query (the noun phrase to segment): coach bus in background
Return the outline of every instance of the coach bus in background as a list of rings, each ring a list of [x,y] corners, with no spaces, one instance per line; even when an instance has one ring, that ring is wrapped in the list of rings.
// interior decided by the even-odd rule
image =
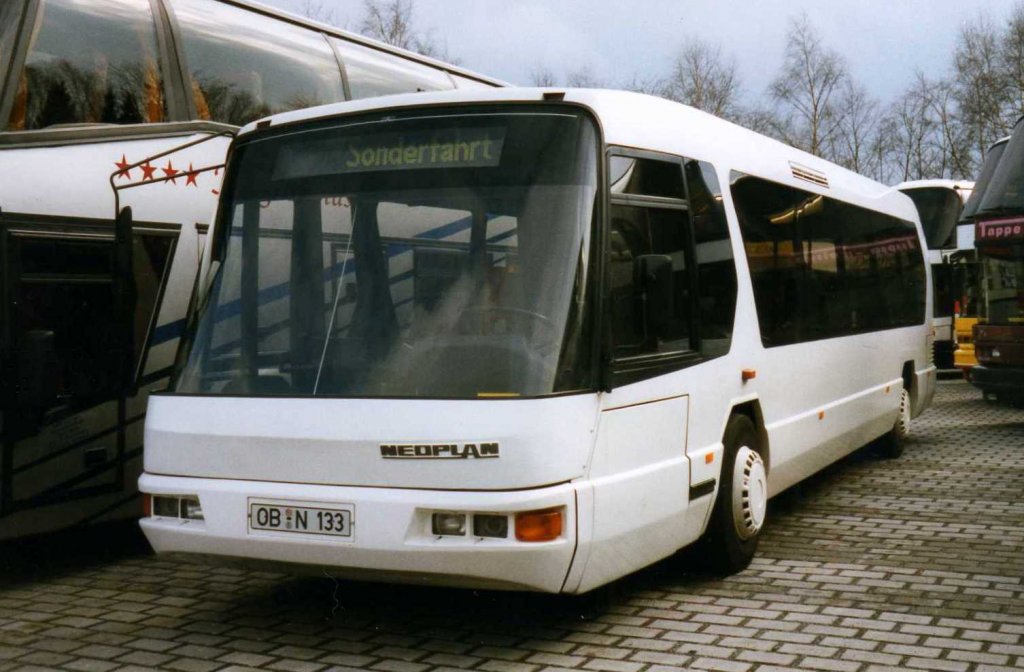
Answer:
[[[752,561],[770,497],[874,439],[897,456],[910,423],[933,398],[931,291],[916,208],[902,192],[684,105],[635,93],[591,90],[497,89],[359,101],[269,117],[244,127],[232,147],[217,215],[201,267],[196,306],[167,391],[150,396],[141,487],[150,509],[141,526],[156,550],[291,564],[346,577],[572,593],[586,592],[698,542],[715,572],[738,571]]]
[[[973,236],[961,236],[961,229],[958,225],[963,207],[973,188],[973,182],[960,180],[932,179],[902,182],[895,187],[913,199],[918,211],[927,246],[927,261],[932,277],[933,286],[934,362],[939,370],[954,369],[954,351],[956,347],[954,328],[954,315],[962,291],[958,281],[965,277],[964,270],[973,251]]]
[[[997,143],[988,152],[975,191],[965,210],[965,216],[975,223],[975,245],[981,270],[978,290],[979,304],[979,318],[973,329],[975,354],[978,364],[971,370],[970,381],[981,389],[986,399],[998,399],[1019,405],[1024,404],[1024,119],[1018,121],[1011,135]]]
[[[205,236],[223,174],[217,169],[238,126],[261,116],[308,105],[401,92],[492,86],[499,83],[466,71],[255,5],[215,0],[3,0],[0,9],[0,381],[0,538],[43,532],[75,524],[141,514],[136,485],[141,465],[142,420],[148,391],[164,387],[182,330]],[[133,208],[135,230],[115,256],[111,173],[122,203]],[[133,270],[124,278],[114,272],[115,258]],[[182,144],[190,147],[146,161]],[[119,322],[130,323],[129,333],[120,336]]]

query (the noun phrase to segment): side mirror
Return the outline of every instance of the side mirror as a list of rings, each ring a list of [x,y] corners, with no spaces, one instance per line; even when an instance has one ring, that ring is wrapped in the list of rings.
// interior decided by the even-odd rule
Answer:
[[[43,411],[58,404],[61,389],[60,368],[55,345],[55,333],[49,330],[33,330],[25,333],[19,348],[20,352],[17,361],[17,404],[20,408],[35,411]]]
[[[644,342],[654,341],[671,321],[674,311],[673,271],[672,260],[669,255],[640,255],[634,261],[634,286],[637,292],[638,311],[643,323]]]
[[[124,395],[134,394],[134,331],[136,296],[136,288],[134,274],[133,252],[134,248],[132,211],[130,207],[124,207],[118,214],[115,221],[115,235],[112,276],[113,280],[113,291],[116,365],[117,369],[117,386]]]

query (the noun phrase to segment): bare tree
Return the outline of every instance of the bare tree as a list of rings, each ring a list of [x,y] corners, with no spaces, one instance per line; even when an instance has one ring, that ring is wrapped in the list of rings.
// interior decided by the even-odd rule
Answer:
[[[421,32],[415,28],[413,19],[414,5],[413,0],[364,0],[364,16],[359,25],[359,32],[365,35],[392,45],[428,56],[434,57],[454,63],[459,61],[448,54],[447,47],[436,40],[431,31]]]
[[[656,76],[643,78],[634,73],[631,79],[620,83],[617,87],[625,90],[657,96],[667,97],[665,92],[666,86],[664,80]]]
[[[863,174],[881,175],[881,165],[878,163],[875,144],[880,118],[877,101],[871,98],[864,87],[847,77],[841,85],[838,101],[838,108],[843,111],[839,117],[839,124],[831,142],[830,159],[856,172]]]
[[[685,44],[675,58],[670,75],[665,85],[665,96],[723,118],[736,118],[740,115],[737,100],[739,86],[735,61],[722,59],[721,48],[700,40],[691,40]]]
[[[555,77],[551,70],[542,65],[537,65],[531,72],[530,77],[531,85],[539,87],[553,87],[557,85]]]
[[[752,107],[741,109],[735,122],[742,126],[761,134],[773,137],[785,141],[786,134],[778,132],[783,125],[774,109],[759,102]]]
[[[841,110],[837,104],[840,87],[847,75],[845,62],[839,54],[824,47],[805,16],[791,22],[782,70],[770,87],[770,95],[781,109],[781,123],[778,130],[786,135],[789,142],[812,153],[821,155],[827,149],[841,123]]]
[[[328,8],[319,0],[304,0],[299,9],[299,13],[308,18],[319,22],[342,27],[334,8]]]
[[[593,74],[589,66],[585,65],[574,70],[567,75],[566,82],[568,87],[577,88],[598,88],[604,85],[601,80]]]
[[[969,134],[976,163],[990,144],[1007,132],[1008,127],[1004,119],[1003,102],[1006,98],[1006,79],[1001,67],[999,52],[999,36],[992,23],[983,17],[962,27],[954,61],[954,92],[961,120]]]
[[[999,64],[1003,72],[1004,98],[1004,124],[1010,128],[1024,113],[1024,2],[1016,5],[1007,23],[1007,28],[1000,41],[999,52]]]

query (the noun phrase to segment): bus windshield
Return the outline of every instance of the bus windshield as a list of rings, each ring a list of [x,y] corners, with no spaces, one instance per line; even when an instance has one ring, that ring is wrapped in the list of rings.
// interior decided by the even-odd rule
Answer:
[[[593,121],[573,108],[516,106],[447,112],[432,110],[380,117],[322,121],[254,138],[236,147],[215,233],[213,279],[198,313],[173,389],[183,393],[244,395],[466,398],[542,395],[589,387],[592,357],[585,307],[597,191],[598,137]]]
[[[1007,244],[1002,246],[983,247],[979,249],[979,256],[982,269],[984,314],[987,323],[995,325],[1024,325],[1024,242]]]
[[[961,202],[959,194],[953,189],[942,187],[909,189],[904,192],[913,200],[918,211],[924,231],[928,249],[935,250],[956,247],[956,225],[960,216]]]

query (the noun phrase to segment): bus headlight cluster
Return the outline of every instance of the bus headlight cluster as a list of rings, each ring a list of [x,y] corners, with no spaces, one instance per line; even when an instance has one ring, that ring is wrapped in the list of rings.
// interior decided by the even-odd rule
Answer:
[[[189,520],[205,520],[198,496],[177,496],[153,495],[151,503],[151,516],[161,517],[178,518]]]
[[[496,514],[453,512],[434,512],[431,517],[431,530],[434,535],[448,537],[464,537],[468,534],[475,537],[505,539],[509,537],[511,520],[514,520],[514,536],[516,540],[526,542],[540,542],[551,541],[560,537],[563,529],[563,514],[560,508],[509,514]]]

